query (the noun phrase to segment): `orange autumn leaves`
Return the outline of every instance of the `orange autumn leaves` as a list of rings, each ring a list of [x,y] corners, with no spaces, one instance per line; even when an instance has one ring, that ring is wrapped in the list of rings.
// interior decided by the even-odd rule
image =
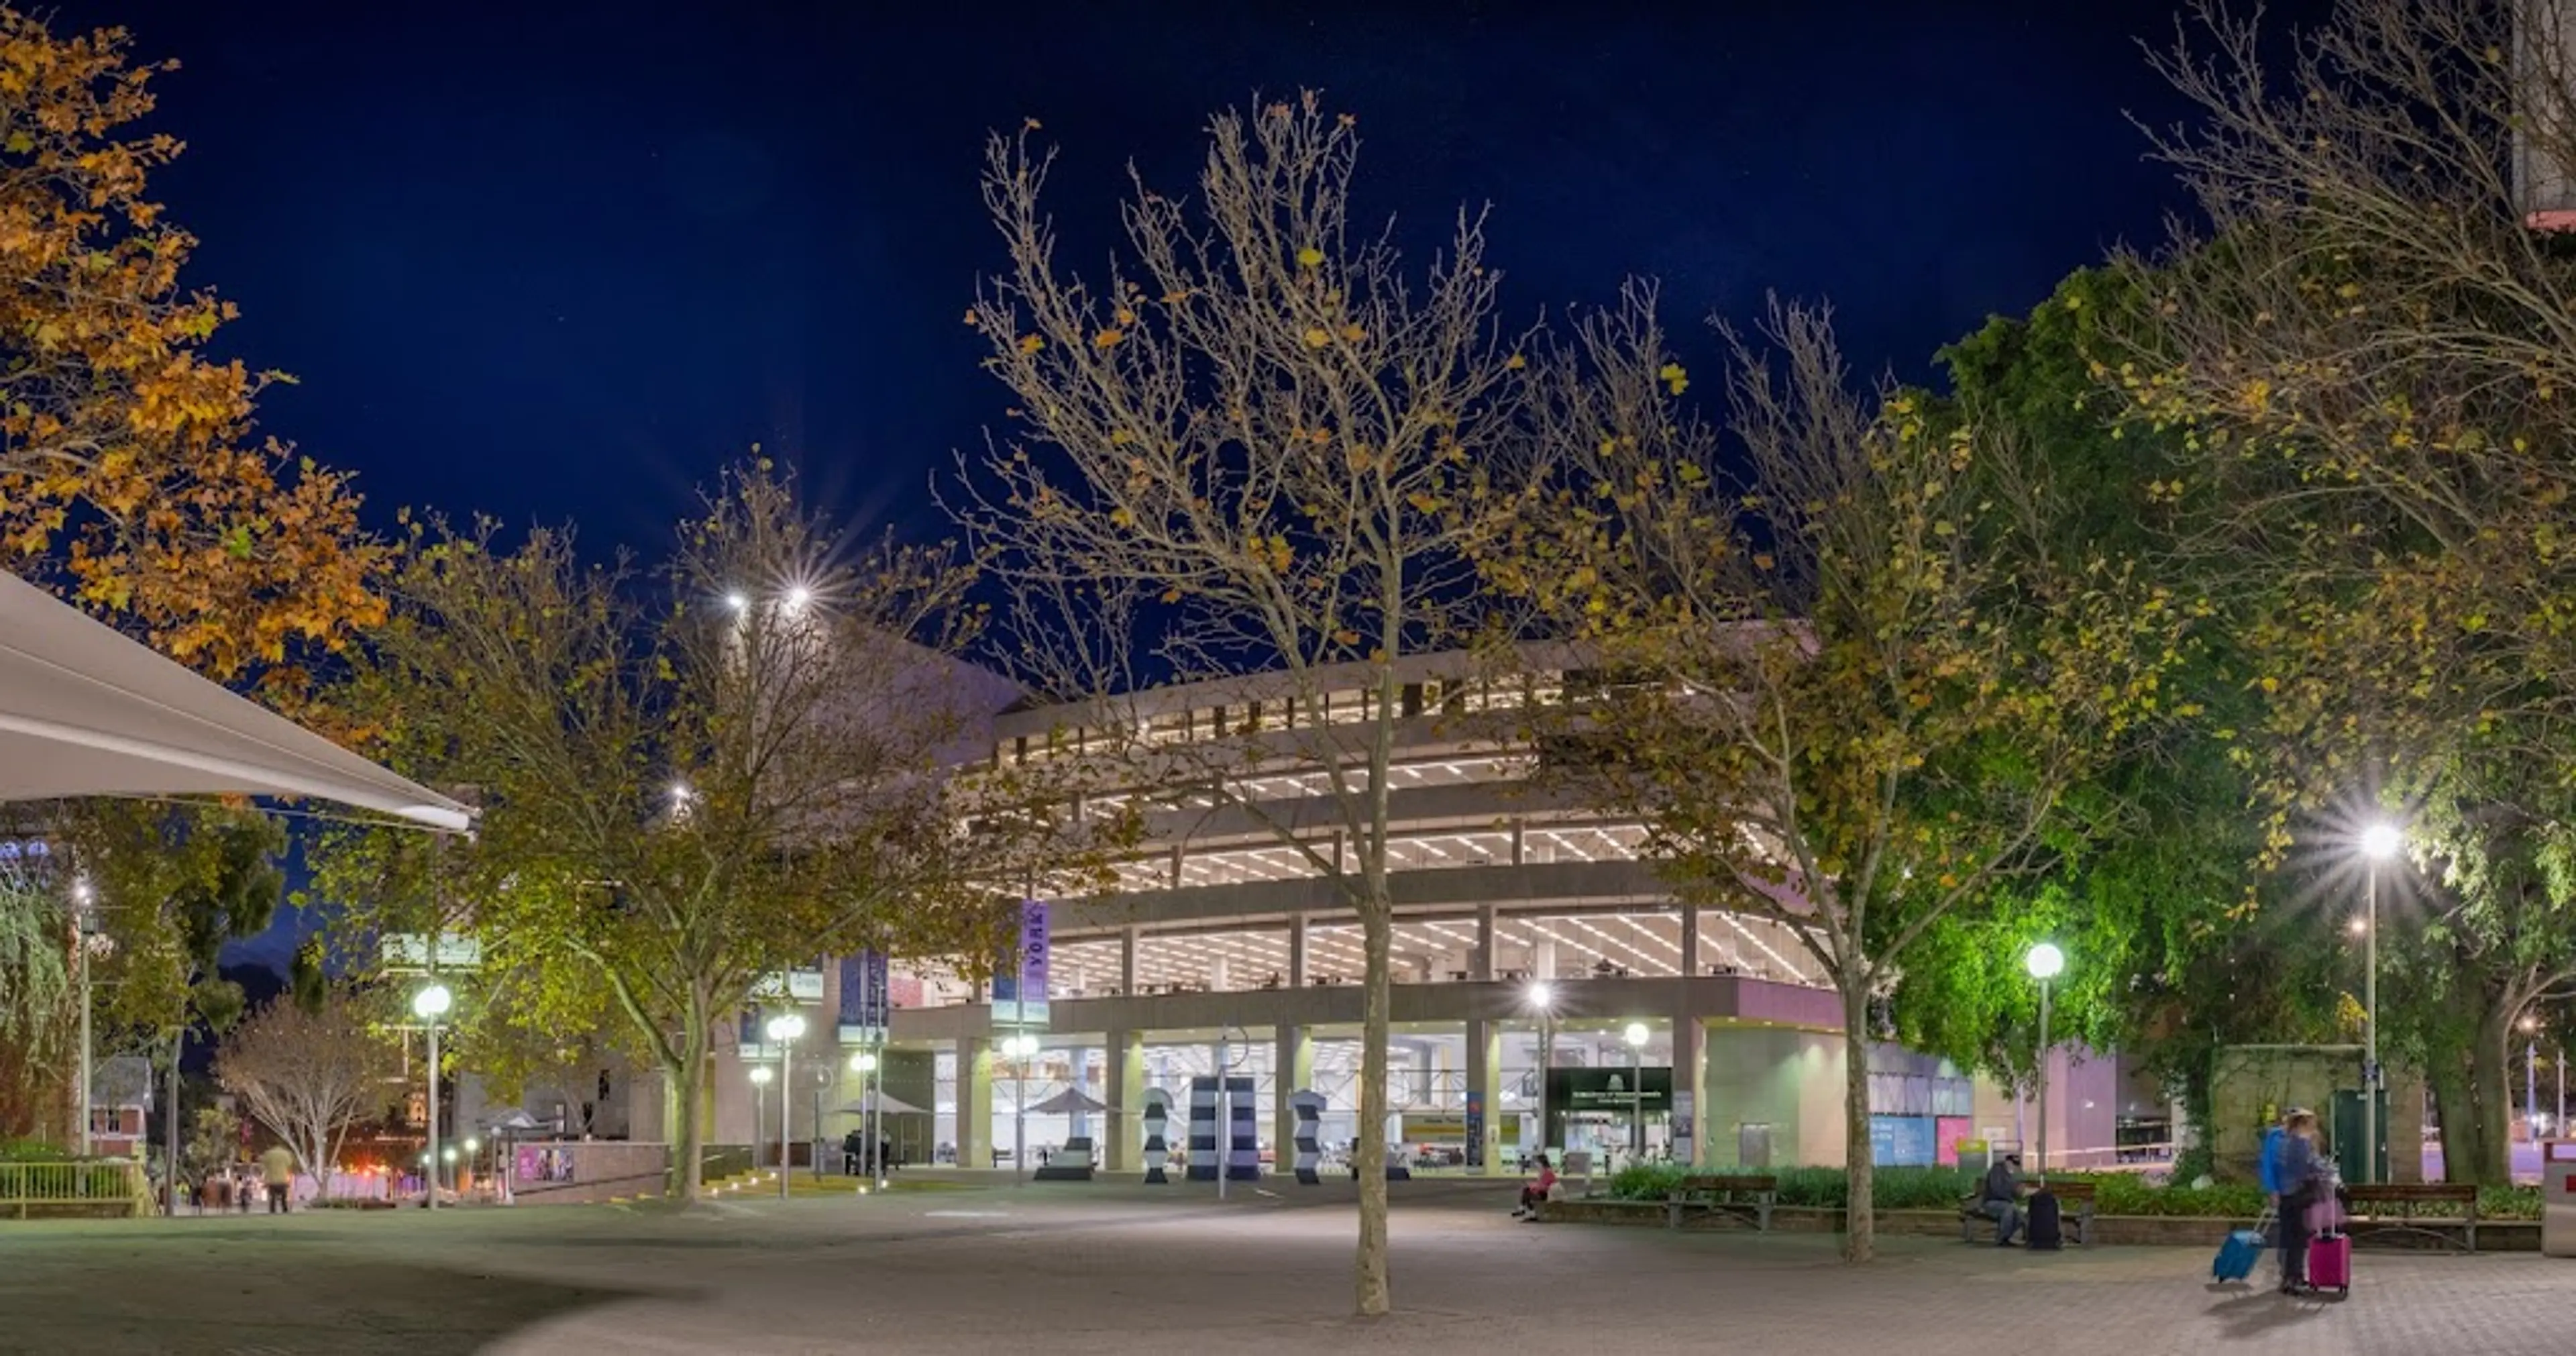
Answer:
[[[0,568],[52,578],[86,607],[130,622],[161,650],[221,679],[257,674],[274,686],[295,687],[294,651],[308,643],[331,644],[384,614],[370,581],[383,553],[358,530],[357,501],[346,476],[301,460],[254,431],[254,400],[278,376],[207,358],[203,346],[234,312],[209,292],[182,290],[180,276],[196,241],[145,197],[148,175],[181,151],[171,135],[133,130],[155,105],[148,81],[170,64],[130,65],[119,29],[56,38],[37,18],[0,8],[0,349],[8,371],[0,421]]]

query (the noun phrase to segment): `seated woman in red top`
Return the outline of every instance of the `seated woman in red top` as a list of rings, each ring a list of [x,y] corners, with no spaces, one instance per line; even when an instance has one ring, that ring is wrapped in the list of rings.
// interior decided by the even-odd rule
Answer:
[[[1549,1159],[1544,1153],[1536,1157],[1538,1175],[1534,1182],[1522,1189],[1519,1205],[1513,1213],[1515,1218],[1532,1220],[1536,1218],[1538,1205],[1547,1199],[1557,1180]]]

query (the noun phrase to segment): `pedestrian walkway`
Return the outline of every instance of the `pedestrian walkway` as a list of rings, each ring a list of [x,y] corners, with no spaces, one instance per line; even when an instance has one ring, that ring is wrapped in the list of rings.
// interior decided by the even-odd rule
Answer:
[[[2576,1330],[2576,1260],[2362,1253],[2351,1299],[2308,1303],[2208,1283],[2200,1249],[2111,1248],[2038,1255],[1929,1239],[1887,1239],[1885,1259],[1859,1272],[1834,1261],[1831,1238],[1514,1224],[1506,1187],[1403,1192],[1394,1223],[1398,1315],[1370,1325],[1348,1319],[1353,1222],[1348,1191],[1267,1183],[1217,1203],[1208,1189],[1044,1185],[718,1204],[686,1218],[644,1209],[572,1207],[0,1226],[0,1353],[224,1351],[550,1356],[571,1349],[651,1356],[703,1353],[956,1352],[1025,1349],[1064,1354],[1397,1352],[1452,1353],[1732,1350],[1775,1356],[1970,1356],[2072,1350],[2115,1356],[2179,1356],[2241,1350],[2268,1356],[2556,1356]]]

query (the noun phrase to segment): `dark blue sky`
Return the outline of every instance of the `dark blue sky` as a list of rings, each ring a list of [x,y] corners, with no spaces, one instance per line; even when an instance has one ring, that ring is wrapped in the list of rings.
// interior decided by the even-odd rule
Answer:
[[[204,242],[194,274],[241,304],[226,350],[302,378],[264,404],[267,427],[325,461],[358,469],[381,522],[402,504],[582,522],[593,541],[652,547],[717,465],[757,440],[794,462],[841,513],[937,529],[924,486],[999,410],[958,317],[994,253],[975,183],[982,133],[1035,115],[1067,149],[1056,184],[1075,259],[1102,257],[1122,163],[1133,155],[1160,184],[1184,186],[1207,112],[1309,84],[1361,119],[1368,205],[1435,231],[1461,200],[1494,205],[1493,255],[1523,311],[1606,298],[1626,272],[1660,274],[1675,321],[1756,307],[1765,288],[1835,300],[1856,358],[1920,376],[1932,349],[1997,310],[2022,310],[2115,238],[2153,238],[2177,196],[2123,113],[2173,114],[2131,39],[2170,31],[2170,4],[2113,1],[1895,5],[1839,0],[1633,4],[1376,3],[512,4],[185,3],[101,0],[67,6],[59,23],[122,22],[145,54],[184,62],[164,83],[160,124],[191,143],[160,194]]]

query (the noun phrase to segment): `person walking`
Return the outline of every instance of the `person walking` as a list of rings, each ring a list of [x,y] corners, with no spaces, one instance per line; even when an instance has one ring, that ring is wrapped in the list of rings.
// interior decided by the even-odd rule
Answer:
[[[2331,1162],[2320,1153],[2317,1143],[2318,1122],[2312,1112],[2300,1111],[2292,1113],[2281,1141],[2277,1180],[2281,1193],[2277,1215],[2280,1234],[2281,1293],[2298,1296],[2313,1292],[2306,1275],[2307,1254],[2311,1238],[2309,1207],[2324,1197],[2325,1186],[2332,1174]]]
[[[282,1145],[275,1145],[262,1154],[259,1161],[259,1168],[266,1195],[267,1212],[271,1214],[287,1214],[290,1209],[290,1192],[294,1180],[295,1160],[293,1153]]]

